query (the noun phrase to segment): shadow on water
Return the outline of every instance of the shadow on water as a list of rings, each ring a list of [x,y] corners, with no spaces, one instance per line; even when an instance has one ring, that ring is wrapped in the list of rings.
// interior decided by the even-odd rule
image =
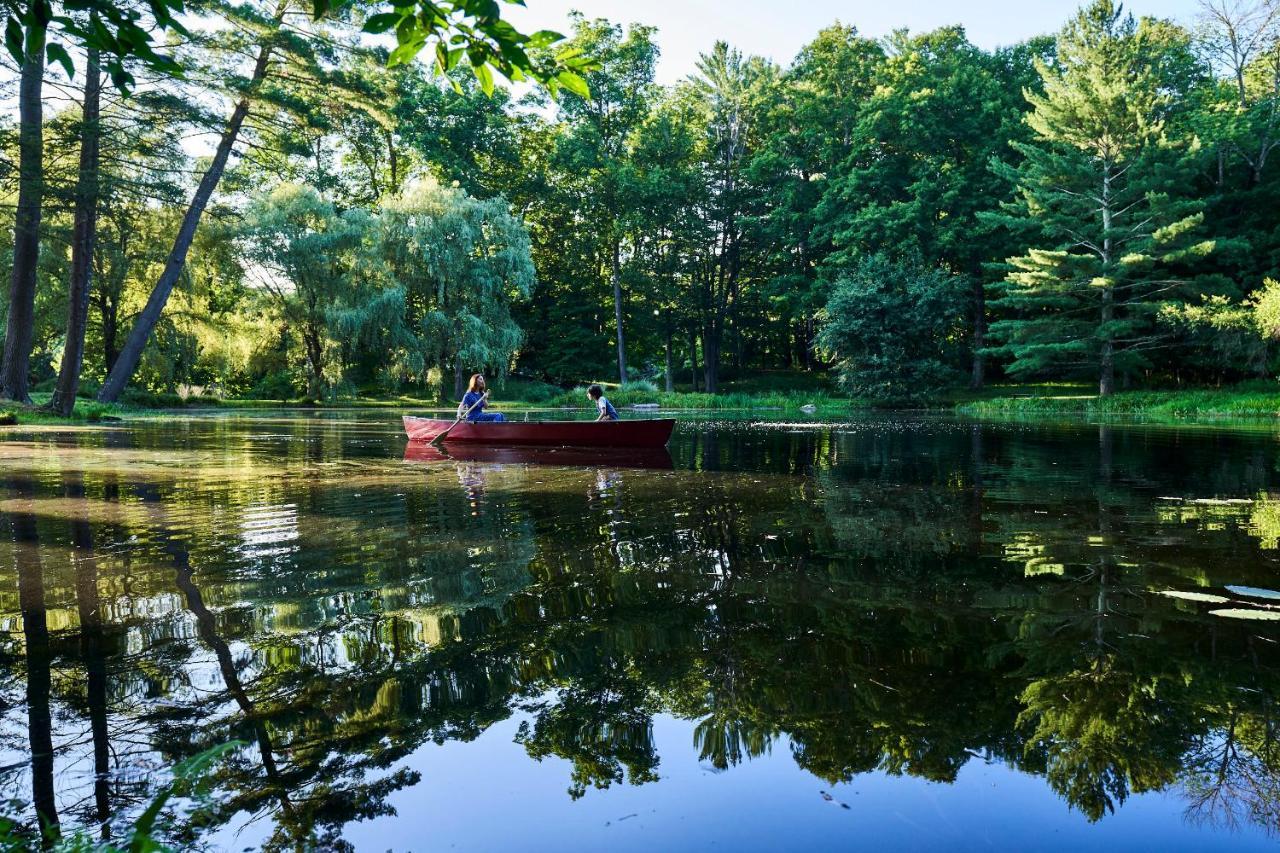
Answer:
[[[1061,821],[1101,821],[1137,796],[1162,791],[1171,807],[1117,828],[1130,842],[1152,828],[1189,834],[1230,830],[1264,841],[1280,824],[1280,717],[1276,713],[1280,484],[1272,435],[1109,426],[992,425],[942,420],[870,420],[836,424],[681,423],[669,453],[646,458],[407,450],[392,421],[211,419],[122,430],[12,433],[1,447],[0,516],[12,547],[1,557],[0,782],[29,834],[46,842],[73,825],[116,840],[176,761],[233,738],[247,744],[214,770],[214,798],[168,830],[177,845],[238,832],[269,848],[341,847],[355,821],[419,821],[399,795],[449,783],[430,774],[433,743],[490,751],[484,733],[509,720],[524,760],[563,759],[569,800],[621,786],[666,786],[655,725],[678,720],[709,777],[751,761],[790,763],[827,787],[876,778],[920,778],[964,789],[973,762],[1015,768],[1060,801]],[[1030,841],[1044,819],[992,813]],[[777,831],[804,818],[778,800]]]

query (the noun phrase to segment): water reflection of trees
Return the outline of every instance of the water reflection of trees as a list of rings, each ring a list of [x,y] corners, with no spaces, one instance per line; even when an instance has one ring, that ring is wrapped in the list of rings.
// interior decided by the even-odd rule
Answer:
[[[1063,457],[1061,436],[963,427],[928,435],[912,431],[768,438],[765,469],[735,470],[733,434],[689,452],[700,473],[443,465],[413,476],[344,460],[340,435],[296,477],[273,456],[233,455],[237,471],[205,477],[179,467],[48,464],[15,467],[0,496],[11,547],[11,584],[0,603],[11,630],[3,670],[21,684],[5,688],[4,741],[30,757],[7,781],[30,792],[31,812],[106,828],[105,814],[135,809],[146,794],[139,773],[233,737],[250,744],[217,770],[218,798],[182,840],[255,814],[271,821],[270,847],[339,846],[344,823],[388,813],[390,794],[420,781],[403,760],[425,743],[475,739],[494,723],[521,714],[517,738],[533,760],[554,755],[571,761],[569,794],[660,776],[651,720],[660,712],[694,720],[694,747],[709,766],[725,769],[786,743],[799,766],[832,783],[877,770],[950,783],[972,759],[995,759],[1039,775],[1071,805],[1096,820],[1139,792],[1180,788],[1196,821],[1276,827],[1280,782],[1275,665],[1251,630],[1152,591],[1181,584],[1262,583],[1271,565],[1249,528],[1250,506],[1235,521],[1203,526],[1160,499],[1205,494],[1179,472],[1156,478],[1158,448],[1128,434],[1091,433]],[[1213,474],[1255,493],[1268,489],[1267,471],[1248,453],[1238,468]],[[54,763],[89,767],[84,785],[54,792]],[[124,444],[120,453],[145,462],[147,449]]]

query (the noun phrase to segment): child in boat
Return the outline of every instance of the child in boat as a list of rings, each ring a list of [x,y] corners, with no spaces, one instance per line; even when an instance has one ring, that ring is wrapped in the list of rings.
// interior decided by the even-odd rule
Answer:
[[[488,394],[484,376],[478,373],[471,377],[468,388],[459,406],[458,417],[466,417],[467,422],[502,422],[506,419],[502,413],[486,413],[482,410],[487,406],[487,398]]]
[[[603,390],[601,386],[597,384],[593,384],[587,389],[587,393],[590,399],[594,401],[599,413],[596,421],[617,421],[619,418],[618,412],[603,394]]]

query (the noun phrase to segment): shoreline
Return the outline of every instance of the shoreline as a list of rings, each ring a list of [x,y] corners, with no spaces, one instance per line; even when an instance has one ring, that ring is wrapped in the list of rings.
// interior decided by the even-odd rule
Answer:
[[[1255,383],[1231,388],[1169,391],[1123,391],[1106,398],[1080,393],[1037,394],[1033,387],[1021,392],[1018,386],[993,387],[987,397],[961,399],[945,396],[922,402],[881,402],[833,396],[821,392],[757,393],[730,392],[718,395],[687,392],[616,391],[609,396],[619,409],[629,413],[650,412],[697,414],[756,412],[779,415],[800,414],[829,417],[857,413],[951,414],[989,420],[1039,418],[1084,419],[1137,417],[1179,421],[1251,420],[1263,422],[1280,418],[1280,385]],[[411,397],[359,398],[324,402],[291,400],[199,399],[174,406],[170,400],[157,401],[156,405],[133,403],[106,405],[87,400],[79,401],[71,418],[63,418],[40,408],[46,401],[37,395],[33,405],[0,404],[0,426],[91,424],[145,420],[175,413],[231,414],[276,411],[412,411],[452,414],[454,406],[434,400]],[[519,414],[588,411],[570,391],[547,400],[498,400],[494,409]]]

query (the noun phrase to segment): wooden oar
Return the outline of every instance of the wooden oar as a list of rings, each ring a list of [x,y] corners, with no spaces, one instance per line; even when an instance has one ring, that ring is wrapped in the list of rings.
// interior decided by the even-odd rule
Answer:
[[[487,398],[489,392],[486,390],[478,400],[455,420],[452,424],[429,442],[430,445],[439,446],[452,429],[458,425],[463,420],[478,406]]]

